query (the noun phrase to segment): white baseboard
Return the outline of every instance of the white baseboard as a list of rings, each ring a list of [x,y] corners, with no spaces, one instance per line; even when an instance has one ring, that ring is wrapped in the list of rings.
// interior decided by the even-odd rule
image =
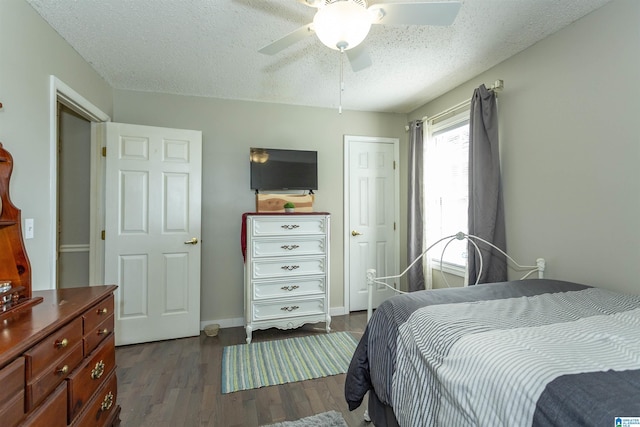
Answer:
[[[216,319],[204,321],[200,321],[200,330],[204,330],[204,327],[210,324],[218,324],[221,328],[240,327],[244,326],[244,318],[240,317],[241,318],[221,319]],[[330,316],[339,316],[347,314],[344,307],[331,307],[330,310]]]

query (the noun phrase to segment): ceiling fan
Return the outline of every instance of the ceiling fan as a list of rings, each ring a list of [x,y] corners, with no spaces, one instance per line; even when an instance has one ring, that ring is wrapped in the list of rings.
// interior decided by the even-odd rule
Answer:
[[[259,50],[262,54],[273,55],[296,43],[314,32],[321,42],[330,48],[346,53],[353,70],[359,71],[371,65],[371,61],[368,54],[361,44],[366,37],[372,24],[393,25],[425,25],[444,26],[451,25],[455,19],[461,6],[461,1],[431,2],[377,3],[368,7],[366,0],[296,0],[310,7],[318,9],[311,23],[299,28]]]

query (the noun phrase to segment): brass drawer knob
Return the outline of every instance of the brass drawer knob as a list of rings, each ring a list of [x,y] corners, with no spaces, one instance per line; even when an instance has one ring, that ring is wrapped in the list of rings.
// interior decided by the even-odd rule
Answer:
[[[58,369],[57,372],[60,375],[66,375],[69,371],[69,367],[68,365],[64,365],[63,367]]]
[[[104,315],[108,314],[108,308],[104,307],[106,308],[99,309],[97,310],[97,314],[100,315]]]
[[[65,338],[61,340],[57,340],[55,343],[55,346],[60,349],[61,348],[66,348],[68,345],[68,339]]]
[[[106,411],[110,409],[113,403],[114,399],[112,392],[108,392],[108,393],[104,398],[100,408],[101,411]]]
[[[100,330],[96,333],[99,335],[106,335],[110,332],[109,331],[106,327],[105,329]]]
[[[94,380],[99,379],[103,374],[105,369],[105,365],[103,361],[101,359],[95,366],[93,370],[91,372],[91,378]]]

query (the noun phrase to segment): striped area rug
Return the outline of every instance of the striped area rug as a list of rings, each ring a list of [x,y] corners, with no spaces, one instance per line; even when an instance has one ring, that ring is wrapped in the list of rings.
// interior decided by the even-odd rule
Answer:
[[[273,341],[261,342],[224,347],[222,362],[222,394],[244,390],[317,378],[346,373],[352,356],[358,343],[349,332],[333,332],[328,334],[321,334]]]

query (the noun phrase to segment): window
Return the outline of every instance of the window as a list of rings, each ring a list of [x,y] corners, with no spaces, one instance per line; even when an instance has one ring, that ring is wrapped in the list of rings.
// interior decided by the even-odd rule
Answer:
[[[425,223],[426,246],[430,245],[443,237],[455,234],[460,231],[468,232],[468,160],[469,138],[469,111],[467,110],[454,116],[434,124],[429,123],[426,134],[426,143],[424,155]],[[439,268],[441,255],[443,268],[450,273],[463,275],[467,262],[467,244],[465,240],[455,240],[446,247],[446,251],[442,254],[446,241],[431,250],[432,268]]]

